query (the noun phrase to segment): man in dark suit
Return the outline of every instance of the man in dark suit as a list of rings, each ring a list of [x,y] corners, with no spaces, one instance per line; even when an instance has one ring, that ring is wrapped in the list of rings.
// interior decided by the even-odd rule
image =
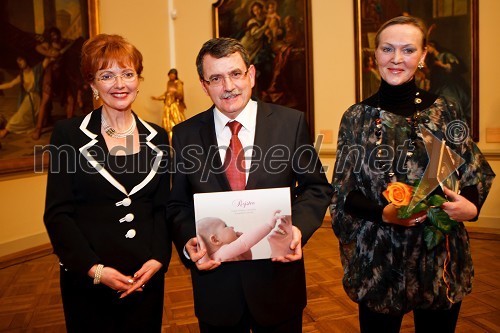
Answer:
[[[250,64],[248,53],[238,41],[230,38],[216,38],[206,42],[199,52],[196,62],[202,88],[215,104],[207,110],[175,126],[173,130],[173,145],[175,152],[175,171],[168,208],[168,212],[175,244],[184,263],[191,270],[196,314],[201,332],[264,332],[301,332],[303,310],[306,304],[306,288],[302,247],[321,224],[332,194],[331,188],[324,174],[317,154],[312,146],[303,113],[285,107],[252,100],[251,95],[255,80],[255,67]],[[229,262],[221,263],[213,260],[197,262],[206,254],[206,250],[198,250],[197,245],[193,201],[193,194],[198,193],[228,191],[236,189],[261,189],[290,186],[292,199],[293,236],[290,245],[293,253],[286,256],[263,260]],[[244,157],[237,172],[243,172],[240,185],[233,181],[240,176],[229,175],[231,152],[236,140],[243,148],[238,157]],[[233,132],[232,122],[239,122],[237,134]]]

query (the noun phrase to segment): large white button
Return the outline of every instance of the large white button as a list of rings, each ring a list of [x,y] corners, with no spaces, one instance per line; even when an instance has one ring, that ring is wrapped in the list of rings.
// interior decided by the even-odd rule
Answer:
[[[130,206],[131,202],[131,199],[127,197],[128,198],[123,199],[123,200],[118,202],[114,205],[119,206],[121,206],[122,205],[126,207]]]
[[[128,214],[124,217],[119,220],[120,223],[126,222],[130,222],[134,220],[134,215],[131,213]]]
[[[136,233],[135,229],[132,229],[128,230],[128,231],[125,236],[127,238],[134,238],[136,234]]]

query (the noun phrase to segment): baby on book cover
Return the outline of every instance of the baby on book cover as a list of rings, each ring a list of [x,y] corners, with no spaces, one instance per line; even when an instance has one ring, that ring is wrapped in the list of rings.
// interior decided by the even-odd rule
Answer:
[[[231,261],[265,259],[287,255],[292,253],[289,247],[292,239],[292,220],[289,188],[276,188],[272,189],[236,191],[196,194],[194,196],[196,228],[199,247],[207,250],[207,254],[201,259],[202,263],[211,259],[218,261]]]

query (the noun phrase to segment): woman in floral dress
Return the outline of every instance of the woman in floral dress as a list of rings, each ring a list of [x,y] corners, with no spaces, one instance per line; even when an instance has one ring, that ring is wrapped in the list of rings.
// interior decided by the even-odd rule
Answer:
[[[474,273],[467,231],[462,222],[476,220],[493,181],[494,173],[468,134],[467,124],[456,117],[458,105],[454,101],[419,90],[415,84],[415,72],[424,63],[426,52],[426,26],[417,18],[400,16],[383,23],[376,36],[375,58],[382,80],[378,93],[350,107],[343,116],[339,130],[337,157],[333,178],[334,194],[331,207],[333,229],[339,240],[342,264],[344,269],[343,285],[349,297],[358,304],[361,332],[399,332],[404,314],[413,311],[416,332],[454,332],[463,297],[470,292]],[[431,133],[438,141],[445,140],[447,148],[444,152],[460,157],[465,161],[447,178],[457,180],[460,195],[445,187],[427,188],[426,198],[438,193],[449,200],[439,207],[428,208],[399,217],[395,194],[387,195],[388,184],[399,182],[417,189],[419,182],[426,182],[429,144],[424,133]],[[443,214],[453,220],[441,230],[431,223],[438,221]],[[392,202],[384,198],[383,191]]]

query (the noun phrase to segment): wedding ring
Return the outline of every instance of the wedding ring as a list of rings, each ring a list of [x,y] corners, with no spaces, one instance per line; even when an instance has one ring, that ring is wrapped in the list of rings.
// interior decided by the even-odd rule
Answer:
[[[415,218],[415,223],[419,223],[419,218]]]

